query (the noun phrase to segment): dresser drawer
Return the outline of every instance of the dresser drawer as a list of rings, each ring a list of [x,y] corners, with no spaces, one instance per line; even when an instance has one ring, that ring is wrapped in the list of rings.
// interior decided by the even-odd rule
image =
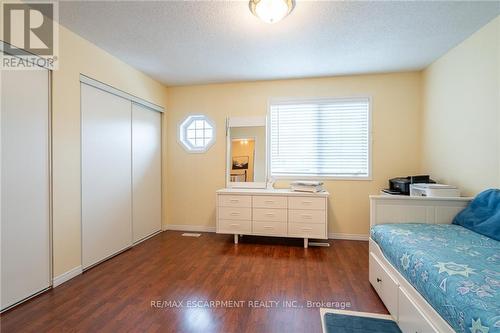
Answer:
[[[297,222],[311,224],[326,224],[326,210],[288,210],[288,220],[291,222]]]
[[[253,196],[253,207],[256,208],[273,208],[286,209],[287,207],[287,197],[275,196]]]
[[[251,233],[251,221],[249,220],[219,220],[219,222],[217,232],[219,233],[236,234]]]
[[[258,208],[254,208],[253,211],[253,220],[256,221],[267,221],[282,222],[286,222],[287,220],[287,210],[285,209],[274,209]]]
[[[294,237],[309,238],[317,238],[326,239],[327,237],[326,232],[326,228],[325,224],[314,224],[306,223],[288,222],[288,236]]]
[[[281,222],[269,222],[257,221],[253,221],[252,224],[252,230],[254,235],[267,235],[286,236],[287,232],[287,223]]]
[[[251,220],[251,208],[247,208],[219,207],[218,216],[219,219],[232,220]]]
[[[326,202],[325,198],[303,197],[289,197],[288,200],[288,208],[291,209],[297,209],[318,210],[325,210],[326,208]]]
[[[218,205],[224,207],[245,207],[249,208],[252,207],[252,197],[250,196],[236,195],[219,195],[219,201]]]

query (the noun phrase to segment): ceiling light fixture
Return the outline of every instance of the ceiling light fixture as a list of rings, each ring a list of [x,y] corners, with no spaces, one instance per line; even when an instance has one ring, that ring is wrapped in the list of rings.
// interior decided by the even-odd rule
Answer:
[[[250,0],[249,5],[250,11],[256,16],[266,23],[275,23],[281,20],[289,14],[291,13],[295,6],[295,0]]]

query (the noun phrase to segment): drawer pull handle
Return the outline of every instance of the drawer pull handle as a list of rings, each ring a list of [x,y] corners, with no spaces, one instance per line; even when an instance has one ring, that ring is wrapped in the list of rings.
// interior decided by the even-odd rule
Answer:
[[[381,282],[383,281],[379,278],[377,278],[377,282]]]
[[[241,214],[238,212],[233,212],[229,214],[232,216],[237,216]]]
[[[230,224],[230,226],[234,227],[235,226],[239,226],[239,224]]]
[[[310,231],[313,229],[311,228],[302,227],[301,230],[304,231]]]
[[[234,203],[238,203],[239,201],[239,199],[230,199],[230,202]]]
[[[312,204],[312,201],[302,201],[303,204]]]
[[[301,214],[301,217],[305,219],[311,219],[312,217],[312,215],[306,214]]]
[[[276,202],[273,200],[265,200],[264,202],[266,203],[273,204]]]
[[[275,216],[275,214],[273,213],[267,213],[264,215],[269,216]]]
[[[265,226],[262,228],[267,229],[275,229],[271,226]]]

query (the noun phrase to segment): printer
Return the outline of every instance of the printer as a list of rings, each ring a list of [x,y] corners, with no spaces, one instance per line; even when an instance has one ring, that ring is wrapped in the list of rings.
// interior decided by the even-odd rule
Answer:
[[[436,183],[430,177],[429,175],[417,175],[415,176],[400,177],[389,179],[389,189],[382,190],[384,193],[396,195],[410,195],[410,184],[429,183]]]
[[[410,195],[413,196],[437,197],[460,197],[460,193],[459,189],[455,186],[442,184],[410,184]]]

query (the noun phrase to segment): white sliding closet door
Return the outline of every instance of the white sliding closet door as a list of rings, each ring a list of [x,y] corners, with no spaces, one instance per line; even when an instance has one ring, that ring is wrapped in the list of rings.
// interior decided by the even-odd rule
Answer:
[[[81,88],[82,136],[82,262],[83,268],[87,268],[131,246],[132,242],[132,214],[131,143],[131,101],[82,83]]]
[[[50,245],[50,181],[49,158],[49,70],[27,70],[17,71],[1,70],[1,111],[0,115],[1,133],[1,170],[1,207],[1,276],[0,297],[2,310],[51,286]]]
[[[160,230],[161,230],[161,114],[138,104],[133,103],[132,108],[132,152],[133,206],[133,240],[136,242]]]

